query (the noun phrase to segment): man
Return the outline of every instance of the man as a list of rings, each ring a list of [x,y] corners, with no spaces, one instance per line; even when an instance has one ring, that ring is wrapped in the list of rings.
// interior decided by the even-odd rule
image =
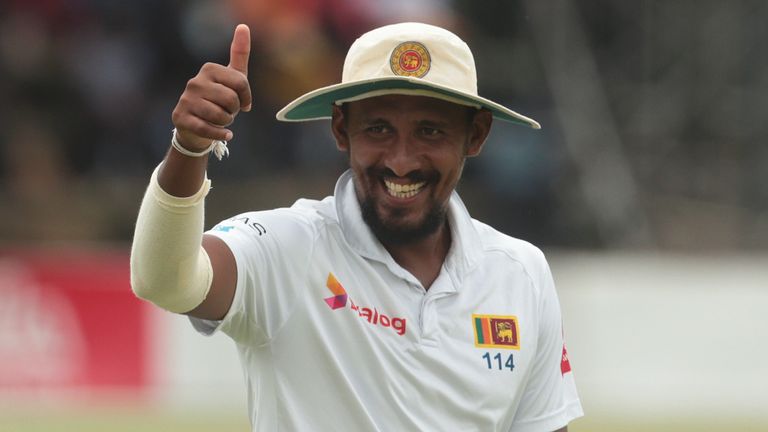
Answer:
[[[137,295],[171,311],[188,314],[195,328],[206,335],[221,330],[236,342],[246,377],[253,430],[384,431],[565,431],[569,421],[582,415],[563,341],[559,304],[547,263],[538,249],[471,219],[455,191],[466,158],[479,154],[491,127],[493,117],[538,128],[538,123],[477,95],[475,66],[469,47],[454,34],[430,25],[407,23],[378,28],[360,37],[348,51],[341,83],[314,91],[295,100],[276,115],[282,121],[303,121],[329,117],[338,148],[349,155],[350,170],[340,177],[333,195],[321,201],[299,200],[291,208],[247,213],[222,222],[203,236],[203,201],[210,183],[205,174],[209,151],[226,152],[223,141],[233,138],[229,126],[239,111],[249,111],[252,101],[247,79],[250,32],[243,24],[235,29],[228,66],[206,64],[188,84],[172,115],[176,128],[169,153],[153,175],[138,218],[131,259],[133,288]]]

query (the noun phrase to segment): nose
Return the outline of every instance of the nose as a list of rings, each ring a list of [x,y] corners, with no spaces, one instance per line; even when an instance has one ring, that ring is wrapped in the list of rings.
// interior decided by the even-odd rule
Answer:
[[[408,174],[421,168],[421,159],[416,144],[412,140],[407,137],[398,137],[387,150],[385,158],[385,166],[391,170],[397,177],[404,177]]]

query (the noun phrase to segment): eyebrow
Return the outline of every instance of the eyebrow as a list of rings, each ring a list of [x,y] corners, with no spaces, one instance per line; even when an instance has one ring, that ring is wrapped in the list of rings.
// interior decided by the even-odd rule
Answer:
[[[430,127],[438,129],[446,129],[454,126],[454,122],[443,120],[422,119],[415,122],[418,127]],[[383,117],[379,117],[374,114],[370,116],[363,115],[360,119],[360,124],[365,125],[377,124],[392,125],[391,121]]]
[[[423,120],[418,120],[416,123],[416,127],[425,127],[443,130],[449,129],[453,124],[447,121]],[[361,125],[367,126],[374,125],[381,125],[392,126],[391,122],[385,118],[379,117],[361,118]]]
[[[364,124],[379,124],[383,123],[385,124],[389,124],[391,123],[387,120],[383,118],[379,117],[363,117],[360,121]]]
[[[421,120],[417,122],[418,127],[419,126],[423,126],[432,127],[436,128],[443,129],[447,128],[451,126],[451,122],[445,121],[425,120]]]

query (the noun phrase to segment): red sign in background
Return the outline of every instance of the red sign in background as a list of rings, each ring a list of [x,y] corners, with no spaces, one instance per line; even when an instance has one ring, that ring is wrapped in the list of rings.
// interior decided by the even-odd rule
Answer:
[[[0,251],[0,392],[31,390],[81,390],[89,393],[94,390],[140,391],[148,384],[148,351],[147,306],[132,295],[129,279],[129,257],[126,252],[102,251],[59,250],[42,252]]]

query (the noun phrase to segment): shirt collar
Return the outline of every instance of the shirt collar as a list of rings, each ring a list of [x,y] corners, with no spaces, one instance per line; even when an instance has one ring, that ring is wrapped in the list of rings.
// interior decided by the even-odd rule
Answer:
[[[337,181],[334,194],[336,215],[339,221],[345,239],[352,249],[365,258],[378,261],[384,264],[395,274],[414,283],[419,283],[411,274],[396,263],[389,253],[378,240],[363,219],[361,209],[354,188],[353,174],[352,170],[347,170]],[[455,190],[450,197],[448,208],[448,219],[452,236],[452,245],[442,267],[451,278],[454,286],[459,287],[465,275],[476,265],[482,252],[482,244],[473,222],[464,204]]]

